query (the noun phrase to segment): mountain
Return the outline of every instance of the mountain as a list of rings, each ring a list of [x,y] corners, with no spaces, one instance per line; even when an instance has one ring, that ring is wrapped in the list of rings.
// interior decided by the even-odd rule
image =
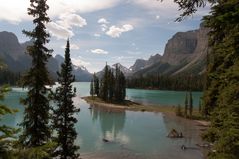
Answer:
[[[20,44],[17,37],[14,33],[3,31],[4,32],[0,32],[0,59],[6,64],[8,69],[13,72],[17,73],[20,72],[20,73],[24,72],[28,69],[30,68],[31,62],[31,57],[27,54],[26,53],[27,46],[33,45],[33,41],[28,41],[24,43]],[[47,67],[50,74],[52,78],[56,80],[57,79],[57,75],[56,73],[59,69],[61,64],[64,60],[63,56],[57,55],[55,56],[57,57],[52,57],[48,60]],[[77,82],[78,81],[90,81],[92,75],[87,71],[87,69],[80,66],[73,66],[74,69],[73,72],[76,77]]]
[[[117,65],[119,68],[125,76],[129,76],[132,72],[131,70],[124,66],[119,63],[115,63],[117,64],[113,64],[112,67],[114,71],[116,68]]]
[[[134,73],[143,69],[147,67],[149,67],[156,63],[160,61],[162,57],[160,54],[155,54],[157,55],[153,55],[147,60],[141,59],[137,59],[133,66],[130,67],[130,70]]]
[[[133,76],[142,76],[149,75],[157,73],[158,74],[170,75],[185,74],[192,74],[196,75],[205,72],[206,64],[206,59],[208,47],[208,35],[209,29],[201,25],[199,29],[191,31],[183,32],[179,32],[175,34],[172,38],[168,40],[167,44],[166,44],[163,56],[161,56],[158,54],[149,58],[149,60],[136,60],[135,64],[131,68],[133,72]]]
[[[77,66],[73,64],[72,65],[73,69],[72,73],[73,73],[74,76],[75,74],[75,80],[78,81],[85,82],[89,82],[92,78],[92,74],[88,72],[88,70],[83,66]],[[58,67],[59,69],[61,65],[64,61],[64,57],[60,56],[62,55],[57,55],[53,58],[58,62]]]
[[[124,66],[119,63],[116,63],[111,66],[107,65],[111,71],[115,72],[116,68],[117,64],[119,68],[126,77],[127,77],[131,76],[132,72],[130,69]],[[102,70],[96,73],[96,77],[97,75],[100,79],[103,75],[104,73],[104,67]]]

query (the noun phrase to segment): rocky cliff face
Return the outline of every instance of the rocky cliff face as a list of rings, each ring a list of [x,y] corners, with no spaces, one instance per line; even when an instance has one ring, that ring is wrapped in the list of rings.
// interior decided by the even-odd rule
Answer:
[[[160,74],[175,75],[181,73],[200,74],[205,71],[206,63],[206,58],[208,47],[208,38],[207,34],[209,31],[209,29],[204,27],[201,25],[199,29],[191,31],[185,32],[180,32],[175,34],[172,38],[168,40],[167,44],[166,44],[163,56],[153,56],[147,61],[154,61],[150,64],[145,64],[143,69],[137,70],[133,75],[144,75],[156,73]]]
[[[158,54],[154,54],[156,55],[152,55],[148,60],[141,59],[137,59],[133,66],[130,67],[130,70],[133,72],[131,73],[135,73],[136,72],[144,69],[151,66],[152,65],[160,61],[162,57],[162,56]]]
[[[137,59],[134,64],[134,65],[130,67],[130,69],[132,72],[136,72],[140,70],[145,68],[147,61],[143,59]]]

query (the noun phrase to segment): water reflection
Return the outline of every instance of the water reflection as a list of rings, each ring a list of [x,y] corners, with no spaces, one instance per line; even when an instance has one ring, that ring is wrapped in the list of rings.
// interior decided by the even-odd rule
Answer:
[[[125,111],[113,110],[103,109],[96,106],[91,105],[90,113],[92,117],[92,121],[95,122],[98,120],[99,120],[103,137],[104,138],[110,141],[116,141],[121,135],[119,135],[124,127],[125,123],[126,112]]]

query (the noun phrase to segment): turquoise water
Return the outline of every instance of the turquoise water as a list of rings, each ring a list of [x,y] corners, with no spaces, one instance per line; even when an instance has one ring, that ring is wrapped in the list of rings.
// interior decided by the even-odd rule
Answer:
[[[160,113],[138,112],[127,111],[115,112],[99,109],[101,108],[87,109],[91,106],[81,99],[82,96],[89,95],[89,83],[74,83],[74,85],[77,89],[77,95],[74,99],[74,105],[82,110],[76,116],[78,120],[76,127],[78,133],[78,137],[76,143],[80,145],[81,149],[79,151],[83,158],[104,158],[109,159],[114,158],[128,158],[132,159],[136,158],[169,159],[202,159],[202,152],[194,145],[200,142],[198,135],[198,128],[193,123],[180,118],[164,115]],[[22,121],[23,106],[19,102],[19,98],[23,97],[27,94],[23,89],[16,88],[7,95],[4,102],[10,106],[20,110],[15,116],[11,115],[5,116],[2,122],[10,125],[15,126]],[[160,101],[156,104],[164,104],[168,105],[175,104],[181,100],[178,96],[170,100],[167,95],[172,96],[172,94],[167,90],[163,96],[163,91],[159,91],[162,93],[157,96],[154,90],[153,92],[154,96],[150,97],[151,91],[143,92],[141,89],[138,93],[136,90],[127,90],[127,96],[135,99],[135,100],[139,99],[144,102],[147,101],[153,102]],[[170,139],[166,137],[168,133],[173,127],[180,131],[186,136],[182,139]],[[182,144],[192,148],[185,151],[181,150],[180,147]],[[174,92],[175,96],[179,95],[184,98],[185,92]],[[101,140],[105,138],[111,142],[106,143]],[[151,100],[143,99],[143,97],[149,97]],[[159,97],[166,97],[163,99],[159,99]],[[171,103],[166,103],[167,100]]]
[[[134,89],[127,89],[126,99],[133,100],[133,101],[145,104],[162,105],[176,105],[181,104],[179,105],[184,105],[185,98],[186,96],[186,92],[184,91],[170,91],[152,90]],[[200,97],[202,97],[202,92],[192,92],[193,99],[193,103],[194,107],[198,107]]]

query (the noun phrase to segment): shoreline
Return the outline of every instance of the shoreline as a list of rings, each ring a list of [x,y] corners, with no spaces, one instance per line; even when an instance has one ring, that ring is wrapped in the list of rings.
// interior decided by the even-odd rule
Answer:
[[[197,143],[195,146],[200,145],[204,145],[202,144],[207,143],[200,138],[201,134],[207,129],[210,124],[211,123],[205,120],[191,119],[190,119],[182,117],[176,115],[175,112],[176,107],[172,106],[165,106],[157,105],[159,106],[153,105],[145,105],[127,100],[122,104],[108,103],[96,97],[93,97],[89,96],[85,97],[80,97],[83,99],[89,104],[93,107],[88,108],[91,109],[95,107],[101,109],[111,112],[119,112],[126,111],[143,112],[162,113],[165,117],[171,120],[175,120],[179,122],[185,123],[196,131],[194,138],[199,141]],[[90,155],[85,154],[84,158],[85,157],[88,159],[92,159],[96,157],[103,158],[105,158],[109,154],[104,154],[98,155],[93,153],[92,156]],[[208,150],[202,147],[198,147],[204,157],[202,158],[206,159]],[[190,134],[186,134],[189,132],[184,132],[184,135],[188,136]]]
[[[196,124],[197,126],[202,127],[208,127],[210,124],[210,122],[202,119],[191,119],[180,116],[177,116],[175,112],[176,108],[175,106],[150,105],[146,105],[134,102],[129,100],[125,100],[123,104],[113,103],[108,103],[94,96],[92,100],[92,97],[90,96],[86,96],[84,97],[80,97],[83,99],[89,104],[106,110],[109,111],[122,111],[147,112],[158,113],[162,113],[168,116],[181,119],[186,121],[190,121]],[[198,113],[197,111],[196,114]]]
[[[89,104],[99,107],[114,111],[114,110],[123,111],[127,110],[128,111],[132,111],[139,112],[137,111],[146,112],[152,112],[159,113],[157,112],[173,114],[175,110],[175,107],[173,106],[159,106],[149,105],[145,105],[128,100],[126,100],[122,103],[109,103],[102,100],[97,97],[93,97],[93,100],[91,96],[87,96],[85,97],[80,97],[83,99]]]

